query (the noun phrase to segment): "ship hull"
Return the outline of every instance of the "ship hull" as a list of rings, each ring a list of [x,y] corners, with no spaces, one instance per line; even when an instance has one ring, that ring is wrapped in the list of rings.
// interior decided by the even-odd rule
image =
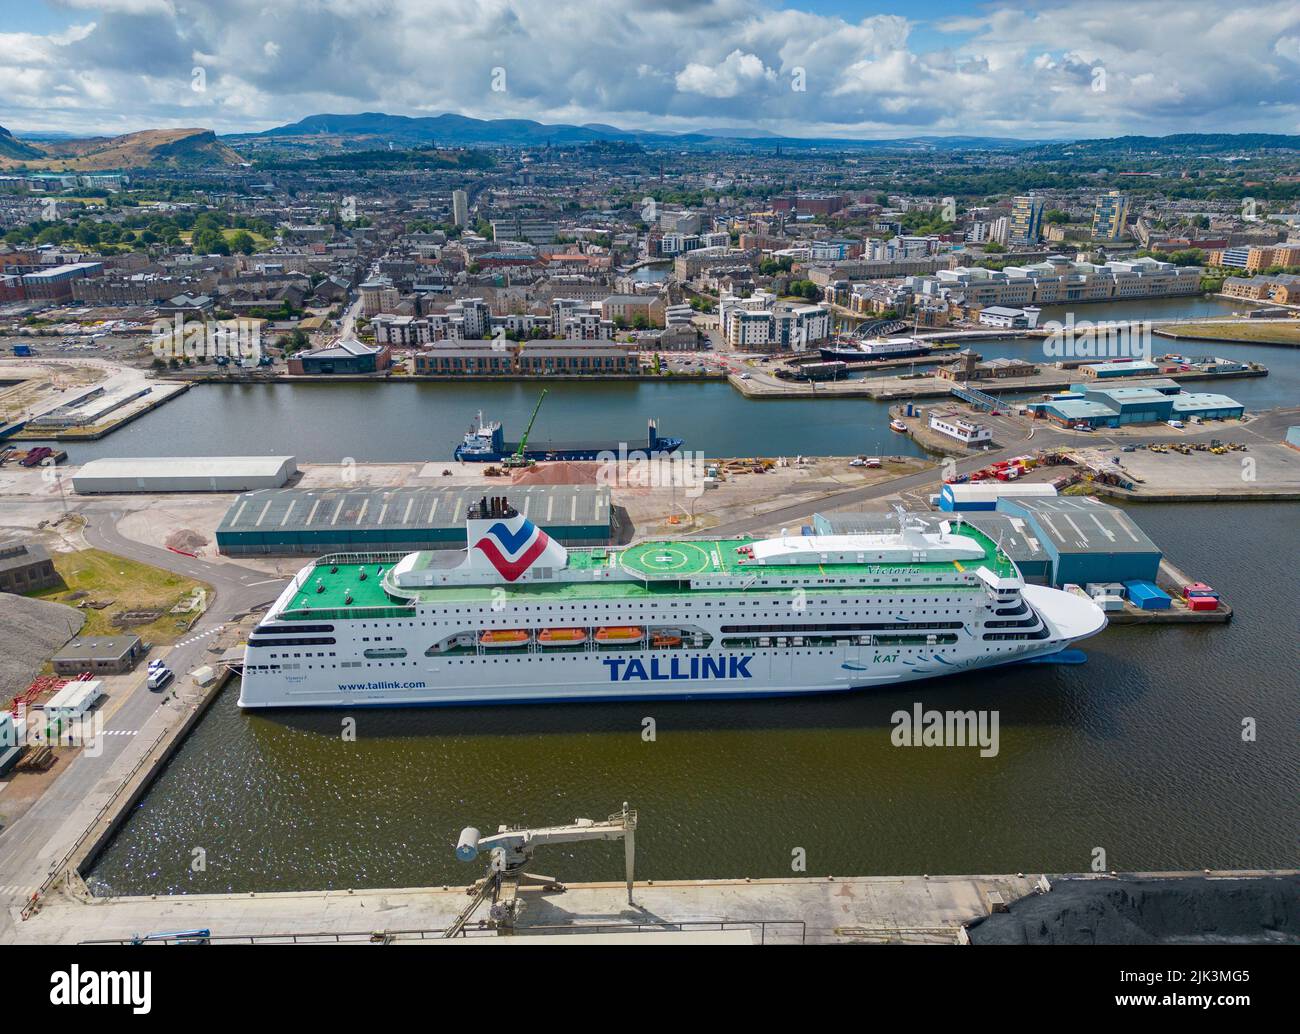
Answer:
[[[858,349],[843,347],[824,347],[819,349],[821,355],[824,360],[831,361],[862,362],[928,356],[933,349],[920,345],[914,347],[876,354],[865,352]]]
[[[681,448],[683,440],[679,438],[661,438],[644,446],[637,445],[633,446],[627,442],[581,443],[569,443],[550,446],[545,444],[525,449],[523,454],[526,459],[537,461],[590,461],[643,451],[647,454],[673,454]],[[454,450],[454,459],[463,462],[499,463],[516,454],[518,443],[506,443],[500,451],[471,451],[460,445]]]
[[[325,558],[299,572],[247,641],[239,703],[244,708],[399,707],[663,699],[733,699],[812,695],[890,686],[1051,656],[1105,628],[1105,614],[1088,598],[1023,582],[1010,570],[969,569],[955,561],[917,559],[917,549],[979,551],[977,540],[954,535],[951,542],[934,537],[906,545],[911,564],[859,563],[867,586],[842,586],[830,581],[858,567],[821,560],[815,565],[823,587],[800,593],[790,587],[791,564],[776,564],[732,590],[725,556],[735,543],[698,540],[643,544],[618,556],[622,580],[611,577],[611,556],[560,555],[575,577],[558,585],[521,585],[512,590],[477,585],[428,590],[408,605],[395,605],[391,588],[403,578],[433,583],[460,569],[414,553],[385,570],[392,556],[374,554]],[[467,521],[471,553],[516,575],[497,548],[528,556],[528,540],[554,553],[561,549],[517,513],[485,528],[498,514]],[[632,579],[666,567],[679,573],[671,584],[654,589]],[[751,553],[803,547],[804,538],[750,543]],[[583,641],[563,646],[542,638],[580,633]],[[532,559],[553,572],[554,557],[545,552]],[[841,543],[824,536],[819,547],[833,552]],[[881,584],[887,572],[907,581]],[[487,648],[484,637],[511,642]],[[849,545],[880,545],[866,536]],[[642,637],[623,643],[624,630]]]
[[[281,685],[274,698],[260,699],[260,692],[241,692],[239,705],[245,709],[476,706],[662,700],[748,700],[857,692],[946,677],[959,673],[1042,659],[1066,649],[1069,643],[1059,643],[1009,658],[990,656],[970,661],[883,665],[876,671],[858,670],[862,663],[849,660],[827,665],[808,683],[754,676],[732,685],[725,682],[660,678],[610,680],[607,668],[598,662],[586,664],[586,671],[565,670],[563,678],[576,680],[563,685],[557,682],[527,685],[506,682],[477,686],[438,685],[436,677],[401,681],[420,682],[425,685],[369,689],[355,683]],[[630,654],[625,660],[638,659],[647,672],[670,672],[671,652]],[[720,657],[750,658],[748,668],[757,671],[755,654],[724,654]],[[778,656],[761,659],[779,666],[786,659]],[[530,676],[541,675],[535,663],[528,665]]]

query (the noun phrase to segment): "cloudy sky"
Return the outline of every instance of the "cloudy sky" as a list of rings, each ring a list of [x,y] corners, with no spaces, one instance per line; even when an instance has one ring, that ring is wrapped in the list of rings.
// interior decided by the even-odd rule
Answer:
[[[960,0],[586,0],[0,0],[0,124],[17,133],[46,130],[117,133],[158,126],[203,126],[226,132],[264,129],[315,113],[374,111],[413,115],[453,111],[484,118],[513,117],[672,131],[745,127],[789,135],[866,138],[921,134],[1049,138],[1206,131],[1300,132],[1300,2],[1267,0],[1238,5],[1207,0],[1062,0],[1013,6]]]

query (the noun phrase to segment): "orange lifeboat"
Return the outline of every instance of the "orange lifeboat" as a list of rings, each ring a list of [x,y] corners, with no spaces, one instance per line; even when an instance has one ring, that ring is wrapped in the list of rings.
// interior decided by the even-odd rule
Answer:
[[[540,631],[537,637],[539,645],[546,646],[580,645],[586,641],[587,634],[585,629],[577,628],[547,628]]]
[[[522,629],[513,629],[511,630],[491,630],[483,632],[479,641],[484,647],[506,647],[524,645],[529,641],[529,631]]]
[[[668,648],[677,647],[682,644],[682,636],[676,632],[662,631],[651,634],[651,648]]]
[[[610,626],[597,629],[595,636],[597,643],[610,643],[619,644],[639,641],[643,635],[643,629],[635,626]]]

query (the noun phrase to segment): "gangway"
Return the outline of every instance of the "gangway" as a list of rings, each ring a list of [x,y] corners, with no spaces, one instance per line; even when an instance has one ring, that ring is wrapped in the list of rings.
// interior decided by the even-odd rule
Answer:
[[[950,390],[952,395],[970,404],[978,409],[991,411],[1000,408],[1001,404],[997,398],[982,391],[970,387],[966,384],[959,385],[953,384]]]
[[[485,850],[490,856],[487,874],[470,888],[471,900],[443,935],[448,938],[460,935],[473,914],[485,900],[492,899],[489,916],[499,929],[509,933],[525,907],[518,893],[527,887],[562,892],[563,886],[556,878],[525,872],[536,848],[545,844],[624,840],[627,899],[631,905],[634,872],[635,834],[637,814],[625,801],[621,811],[600,822],[578,817],[572,824],[551,827],[531,828],[501,826],[496,834],[481,839],[478,828],[468,827],[461,832],[455,854],[460,861],[473,861]]]

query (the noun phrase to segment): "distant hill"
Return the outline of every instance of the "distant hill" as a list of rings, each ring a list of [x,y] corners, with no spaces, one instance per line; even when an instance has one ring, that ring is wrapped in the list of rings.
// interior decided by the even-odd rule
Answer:
[[[1216,154],[1269,149],[1300,150],[1300,136],[1292,135],[1254,133],[1234,134],[1208,134],[1190,133],[1159,137],[1143,136],[1128,136],[1074,141],[1068,144],[1052,145],[1078,153],[1101,155],[1148,154]]]
[[[331,114],[312,115],[295,123],[247,136],[265,138],[315,138],[323,142],[332,139],[371,144],[378,142],[411,145],[435,143],[445,146],[499,145],[514,146],[553,144],[570,144],[612,139],[634,139],[638,134],[622,132],[613,127],[549,125],[526,119],[483,120],[455,114],[415,117],[369,112],[351,115]]]
[[[6,131],[0,130],[0,167],[11,168],[20,165],[33,170],[83,172],[125,170],[155,166],[191,167],[241,164],[245,160],[228,145],[218,140],[214,132],[206,129],[182,129],[146,130],[110,138],[62,139],[29,143],[18,140]]]
[[[23,142],[15,138],[10,131],[0,125],[0,158],[9,158],[23,160],[29,158],[41,158],[41,152],[37,147]]]
[[[357,114],[322,114],[309,116],[297,122],[258,133],[224,137],[231,142],[281,142],[330,148],[370,148],[383,145],[412,146],[435,143],[443,147],[571,145],[602,141],[623,141],[653,146],[733,148],[758,147],[880,149],[922,150],[927,149],[1016,149],[1034,146],[1031,142],[1001,138],[962,137],[958,138],[926,137],[889,140],[849,140],[782,137],[765,130],[724,129],[682,134],[631,130],[595,123],[583,125],[546,124],[526,119],[479,119],[457,114],[415,117],[369,112]]]

